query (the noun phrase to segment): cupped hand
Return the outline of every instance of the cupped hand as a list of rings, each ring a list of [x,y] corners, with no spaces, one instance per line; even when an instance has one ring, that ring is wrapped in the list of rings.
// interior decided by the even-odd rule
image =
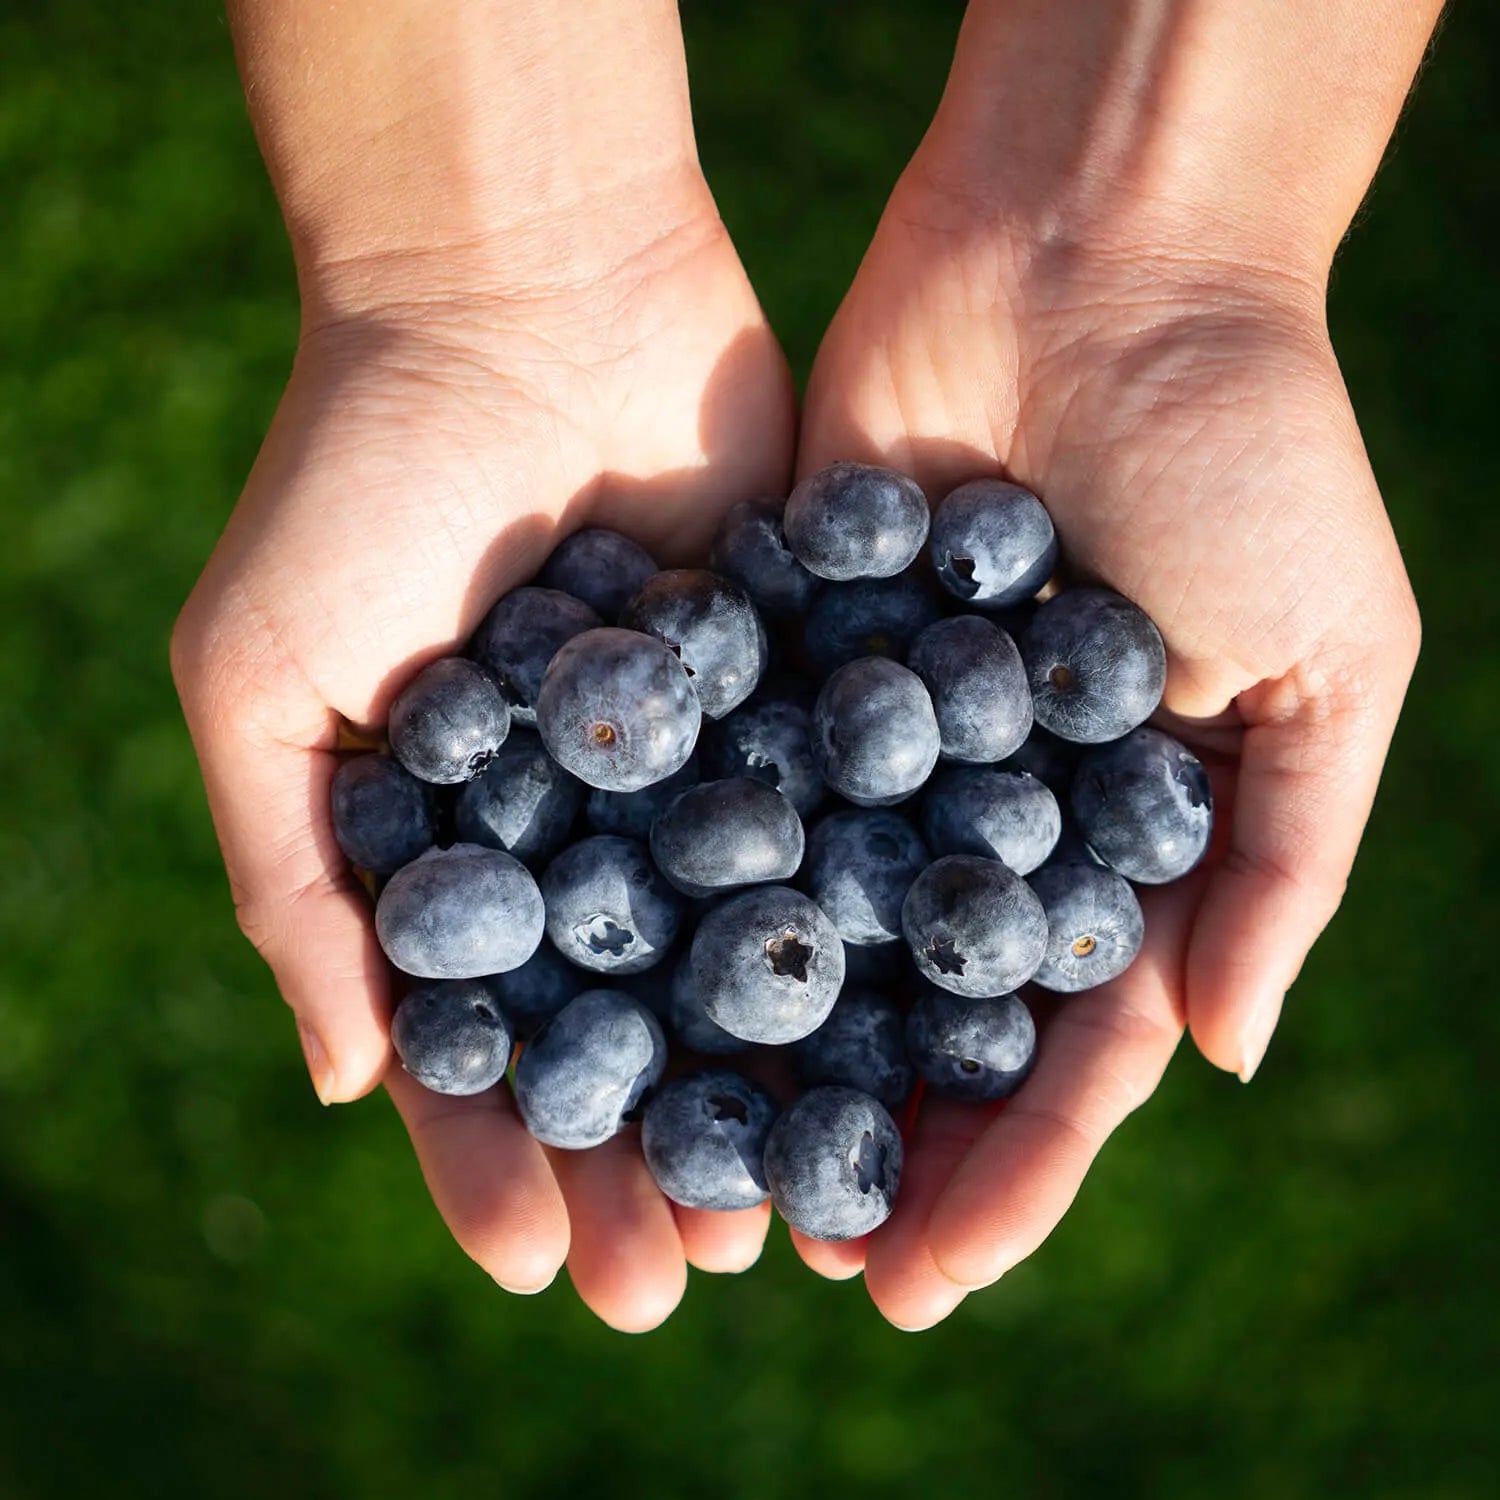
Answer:
[[[353,1100],[383,1081],[405,1120],[435,1201],[462,1247],[508,1290],[533,1291],[548,1285],[565,1260],[581,1297],[606,1321],[625,1330],[654,1326],[681,1298],[687,1262],[718,1271],[744,1268],[759,1254],[769,1210],[722,1216],[674,1210],[646,1174],[634,1130],[592,1153],[548,1153],[523,1130],[505,1085],[470,1100],[438,1097],[413,1084],[393,1062],[388,1036],[391,976],[373,935],[370,906],[331,835],[329,793],[342,723],[378,730],[394,693],[423,661],[459,646],[496,596],[527,579],[563,532],[596,521],[630,532],[665,560],[700,556],[721,509],[740,496],[785,489],[794,438],[793,401],[783,359],[705,190],[697,187],[677,209],[668,192],[595,208],[597,221],[562,227],[552,262],[523,272],[503,247],[447,246],[425,256],[343,261],[309,299],[294,371],[244,493],[176,628],[172,662],[203,772],[241,926],[268,961],[295,1016],[314,1083],[323,1102]]]
[[[1089,994],[1037,1002],[1044,1029],[1034,1075],[999,1113],[923,1101],[895,1215],[866,1242],[842,1247],[800,1245],[809,1263],[833,1276],[864,1270],[871,1297],[897,1326],[928,1327],[1035,1249],[1063,1215],[1106,1136],[1154,1090],[1186,1024],[1208,1060],[1247,1081],[1260,1063],[1290,984],[1341,898],[1417,652],[1417,612],[1324,326],[1322,278],[1265,261],[1223,258],[1202,244],[1095,232],[1088,241],[1007,231],[1005,205],[946,183],[927,145],[905,175],[819,355],[807,397],[798,472],[844,457],[882,461],[917,475],[933,499],[977,472],[1001,472],[1037,490],[1051,510],[1070,566],[1138,601],[1161,626],[1171,665],[1160,722],[1203,755],[1215,785],[1219,831],[1206,865],[1176,886],[1142,892],[1147,947],[1124,977]]]

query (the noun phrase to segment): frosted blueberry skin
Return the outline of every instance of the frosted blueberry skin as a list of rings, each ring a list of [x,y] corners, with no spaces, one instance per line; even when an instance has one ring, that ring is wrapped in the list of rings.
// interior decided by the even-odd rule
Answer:
[[[811,741],[814,760],[824,781],[833,790],[859,806],[883,806],[900,802],[922,786],[939,760],[940,734],[930,698],[919,677],[899,663],[877,657],[858,660],[838,669],[823,686],[813,712]]]
[[[546,862],[565,845],[582,804],[585,787],[547,754],[537,735],[520,729],[512,734],[482,773],[459,790],[454,809],[455,828],[460,841],[503,849],[530,866]]]
[[[1049,929],[1047,952],[1031,982],[1060,993],[1077,993],[1111,981],[1127,970],[1140,951],[1144,936],[1144,920],[1138,900],[1128,881],[1112,871],[1092,864],[1064,860],[1042,866],[1028,881],[1044,907]]]
[[[564,1149],[588,1149],[620,1133],[661,1078],[668,1054],[665,1038],[657,1018],[639,1001],[616,989],[586,989],[540,1028],[522,1052],[515,1068],[514,1091],[518,1111],[529,1132],[544,1144]]]
[[[804,621],[803,642],[807,657],[819,675],[826,675],[844,664],[865,656],[884,656],[902,660],[913,640],[941,615],[939,602],[919,579],[908,573],[889,579],[865,579],[827,586]]]
[[[776,1045],[794,1041],[811,1032],[826,1019],[843,985],[845,970],[843,945],[831,921],[808,897],[785,886],[759,886],[730,897],[710,909],[698,926],[691,947],[692,978],[707,1017],[743,1041]]]
[[[779,790],[804,819],[825,800],[828,791],[814,760],[811,742],[811,716],[808,709],[789,699],[768,698],[751,701],[715,725],[706,726],[702,741],[702,762],[707,774],[719,779],[748,775]]]
[[[880,945],[901,938],[901,908],[913,881],[932,859],[927,847],[913,826],[900,814],[880,809],[853,809],[830,814],[815,825],[809,835],[805,875],[807,892],[833,923],[846,945]]]
[[[788,547],[782,524],[784,501],[754,498],[735,503],[723,517],[713,543],[710,558],[712,570],[737,582],[763,615],[779,620],[805,616],[822,583],[799,562]]]
[[[331,793],[331,811],[334,834],[344,855],[357,867],[375,874],[389,874],[423,854],[434,842],[433,811],[429,789],[390,756],[372,753],[344,759],[334,776]]]
[[[987,767],[940,767],[921,794],[921,827],[934,855],[970,854],[1001,861],[1023,877],[1041,866],[1055,848],[1062,830],[1062,814],[1056,797],[1044,783],[1026,772]]]
[[[1032,698],[1026,671],[1014,641],[1003,630],[981,616],[963,615],[937,621],[923,630],[911,644],[906,664],[920,677],[929,691],[940,732],[942,758],[965,763],[994,763],[1020,750],[1033,726]]]
[[[846,1241],[871,1232],[888,1218],[899,1190],[903,1159],[902,1139],[889,1113],[878,1100],[851,1088],[831,1084],[809,1090],[777,1119],[768,1135],[763,1165],[774,1207],[790,1226],[813,1240]]]
[[[1207,849],[1213,825],[1212,789],[1206,772],[1198,758],[1176,739],[1154,728],[1140,728],[1114,743],[1093,750],[1083,757],[1074,778],[1071,801],[1080,834],[1094,853],[1119,874],[1140,884],[1162,884],[1181,878],[1199,863]]]
[[[943,497],[933,517],[928,549],[940,581],[951,594],[977,609],[1000,609],[1016,605],[1035,595],[1049,579],[1057,562],[1058,544],[1051,518],[1036,495],[1022,486],[996,479],[981,479],[964,484]]]
[[[431,1091],[452,1096],[472,1095],[490,1089],[505,1076],[513,1046],[513,1034],[507,1019],[482,980],[473,979],[439,981],[413,990],[399,1004],[392,1019],[391,1040],[406,1072]]]
[[[822,1026],[790,1047],[800,1082],[808,1087],[835,1083],[856,1089],[880,1101],[888,1110],[898,1109],[910,1095],[916,1076],[906,1050],[904,1017],[891,997],[874,990],[846,988]]]
[[[1003,763],[1002,769],[1024,771],[1045,783],[1062,805],[1066,805],[1073,776],[1078,762],[1084,752],[1083,746],[1060,738],[1035,725],[1026,741]]]
[[[1085,745],[1116,740],[1144,722],[1160,703],[1166,679],[1166,653],[1160,632],[1147,615],[1123,596],[1102,587],[1066,589],[1042,604],[1019,642],[1033,697],[1035,721],[1061,738]]]
[[[536,725],[536,702],[545,670],[558,649],[568,640],[603,623],[599,615],[582,601],[555,589],[526,586],[512,591],[497,602],[482,621],[471,640],[468,654],[494,675],[510,703],[513,723],[527,726]]]
[[[428,663],[396,698],[389,715],[388,734],[393,754],[412,775],[437,786],[466,782],[482,772],[503,745],[510,728],[511,711],[498,682],[484,668],[464,657],[449,657]]]
[[[642,842],[615,836],[595,836],[570,845],[550,863],[540,879],[547,937],[566,959],[584,969],[603,974],[635,974],[660,963],[678,934],[684,902],[653,866]]]
[[[947,1097],[975,1101],[998,1100],[1014,1094],[1031,1071],[1036,1051],[1036,1027],[1026,1005],[1012,993],[988,999],[959,998],[934,988],[923,988],[906,1019],[907,1048],[914,1066],[930,1088]]]
[[[892,577],[904,571],[919,554],[927,538],[930,519],[926,497],[915,481],[894,471],[861,463],[841,462],[830,465],[799,482],[788,499],[783,516],[784,534],[793,553],[815,576],[832,581]]]
[[[657,867],[678,890],[690,897],[710,897],[751,885],[786,880],[796,873],[803,859],[804,829],[794,807],[779,791],[759,780],[744,777],[701,783],[682,792],[656,820],[650,833],[650,850]]]
[[[383,951],[396,967],[419,978],[475,978],[515,969],[535,952],[543,932],[544,913],[541,891],[525,866],[505,852],[465,843],[444,850],[434,849],[397,871],[386,884],[376,905],[376,932]]]
[[[685,765],[694,750],[701,720],[700,702],[680,659],[658,639],[627,629],[607,627],[582,632],[560,648],[547,668],[537,700],[537,726],[546,749],[558,763],[593,788],[621,792],[636,791],[668,777]]]
[[[730,1056],[745,1051],[748,1044],[742,1039],[732,1035],[707,1016],[698,987],[694,979],[690,953],[685,953],[675,966],[667,997],[665,1021],[672,1033],[688,1050],[707,1056]]]
[[[671,1201],[689,1208],[732,1211],[756,1206],[769,1196],[763,1164],[766,1139],[780,1109],[773,1097],[758,1085],[727,1069],[713,1068],[675,1078],[652,1097],[642,1118],[642,1154],[657,1186]]]
[[[542,943],[525,963],[505,973],[486,976],[481,980],[513,1024],[516,1039],[525,1040],[543,1023],[590,985],[591,975],[569,962],[549,943]]]
[[[634,596],[621,614],[621,625],[660,640],[682,662],[706,717],[720,719],[751,695],[767,666],[768,650],[764,627],[749,597],[737,584],[706,569],[674,569],[658,573]]]
[[[615,792],[598,789],[590,790],[586,804],[585,820],[592,833],[612,834],[644,840],[648,838],[654,821],[681,792],[696,784],[700,778],[699,756],[695,752],[682,767],[664,779],[632,792]]]
[[[637,542],[609,528],[583,528],[564,539],[551,553],[539,577],[539,584],[580,599],[605,621],[615,620],[629,600],[659,568],[654,558]]]
[[[950,992],[972,998],[996,997],[1011,992],[1033,976],[1045,955],[1048,937],[1046,916],[1040,902],[1025,881],[999,860],[956,854],[935,860],[913,883],[902,909],[903,932],[919,971],[930,982]]]

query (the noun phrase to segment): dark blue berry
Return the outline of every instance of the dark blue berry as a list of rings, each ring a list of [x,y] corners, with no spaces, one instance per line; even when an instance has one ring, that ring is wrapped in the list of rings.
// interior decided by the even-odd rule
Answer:
[[[517,1038],[523,1040],[590,984],[592,976],[566,960],[550,943],[543,943],[522,965],[505,973],[487,976],[482,980],[514,1025]]]
[[[389,874],[418,857],[435,842],[432,809],[429,788],[388,755],[364,754],[343,761],[334,775],[331,798],[333,828],[341,850],[356,867],[377,874]]]
[[[815,575],[833,581],[892,577],[904,571],[918,555],[928,535],[929,515],[926,497],[916,482],[894,471],[860,463],[840,462],[829,466],[802,480],[792,491],[785,508],[783,524],[788,545],[799,560]]]
[[[537,700],[537,725],[548,752],[563,766],[590,786],[611,791],[634,791],[670,776],[686,763],[695,746],[700,722],[700,703],[680,659],[657,639],[630,630],[607,627],[583,632],[559,649],[548,667]]]
[[[666,778],[633,792],[615,792],[594,788],[588,794],[585,817],[588,826],[594,833],[613,834],[646,840],[657,817],[681,792],[696,784],[700,777],[699,757],[694,753],[683,766]]]
[[[1020,749],[1032,729],[1033,717],[1031,692],[1018,649],[1008,634],[981,616],[964,615],[938,621],[924,629],[912,644],[906,662],[928,688],[940,731],[942,756],[948,760],[970,763],[994,763]]]
[[[676,937],[682,917],[682,900],[652,865],[644,843],[615,836],[597,836],[574,843],[550,862],[540,881],[545,904],[547,936],[565,958],[583,968],[603,974],[634,974],[658,964]]]
[[[721,779],[739,776],[752,777],[778,789],[805,819],[826,797],[827,789],[814,760],[810,736],[811,717],[808,709],[786,698],[754,699],[703,733],[702,756],[706,773]]]
[[[1072,806],[1081,836],[1102,860],[1127,879],[1146,884],[1162,884],[1181,878],[1197,865],[1207,849],[1213,822],[1212,792],[1207,774],[1198,758],[1177,740],[1154,728],[1140,728],[1116,742],[1090,751],[1080,763],[1072,787]]]
[[[1110,870],[1084,862],[1049,862],[1029,878],[1046,914],[1049,931],[1047,952],[1032,982],[1050,990],[1066,993],[1080,992],[1120,976],[1136,958],[1144,938],[1144,921],[1140,905],[1128,880]]]
[[[768,1136],[764,1158],[765,1172],[774,1207],[791,1227],[810,1238],[823,1241],[846,1241],[867,1234],[888,1219],[899,1189],[903,1158],[902,1139],[888,1111],[879,1101],[852,1088],[830,1085],[811,1089],[777,1119]]]
[[[729,1033],[708,1017],[703,1007],[702,996],[694,979],[690,952],[677,961],[668,992],[665,1019],[673,1034],[691,1051],[709,1056],[725,1056],[743,1052],[748,1045],[745,1041]]]
[[[535,726],[537,697],[546,668],[560,647],[575,636],[603,624],[598,614],[582,601],[555,589],[527,586],[512,591],[496,602],[474,634],[468,654],[495,675],[510,704],[514,723]]]
[[[906,1050],[904,1017],[891,997],[874,990],[846,988],[822,1026],[790,1047],[801,1082],[806,1086],[838,1084],[854,1088],[879,1100],[888,1110],[898,1109],[909,1096],[916,1077]]]
[[[1045,783],[1062,805],[1066,805],[1074,771],[1083,751],[1080,745],[1060,738],[1035,725],[1025,743],[1005,760],[1003,769],[1025,771]]]
[[[1036,1027],[1027,1006],[1013,993],[985,999],[960,998],[937,989],[923,987],[906,1019],[907,1052],[920,1075],[934,1091],[948,1097],[978,1101],[1002,1099],[1016,1092],[1030,1072],[1036,1050]]]
[[[851,945],[881,945],[900,938],[902,905],[913,881],[932,859],[927,847],[911,824],[897,813],[878,809],[855,809],[830,814],[814,826],[808,840],[805,881],[809,894],[834,924],[844,942]]]
[[[461,841],[504,849],[527,864],[543,863],[565,845],[583,800],[584,786],[549,757],[536,734],[520,729],[514,732],[479,777],[460,788],[454,811],[456,833]]]
[[[1036,722],[1061,737],[1078,743],[1095,744],[1117,739],[1145,721],[1159,704],[1166,680],[1166,655],[1161,635],[1149,617],[1130,601],[1108,589],[1091,587],[1063,590],[1041,606],[1019,641],[1033,696]]]
[[[838,669],[823,686],[814,709],[812,740],[814,759],[825,782],[846,799],[863,807],[893,804],[914,793],[930,775],[939,758],[940,736],[930,697],[920,679],[900,663],[877,657],[858,660]]]
[[[804,842],[803,826],[790,802],[777,790],[756,779],[743,777],[702,783],[679,794],[652,826],[649,848],[657,866],[672,884],[689,897],[715,896],[749,885],[786,880],[795,874],[802,861]]]
[[[1000,860],[1021,876],[1031,873],[1049,857],[1059,838],[1062,825],[1061,809],[1054,795],[1043,782],[1025,772],[986,767],[941,767],[923,791],[921,802],[923,832],[934,855],[968,854]]]
[[[815,603],[805,622],[803,640],[808,659],[821,676],[847,663],[864,656],[886,656],[903,660],[912,641],[941,615],[939,603],[919,579],[908,573],[889,579],[864,579],[828,586]]]
[[[936,986],[967,997],[995,997],[1012,991],[1034,974],[1046,952],[1048,929],[1041,903],[1023,880],[999,860],[957,854],[937,859],[914,881],[903,907],[903,931],[919,971]]]
[[[738,583],[761,613],[770,618],[794,618],[806,615],[821,582],[798,561],[788,547],[782,524],[784,502],[767,498],[738,501],[724,516],[714,540],[710,563],[714,570]]]
[[[658,1187],[671,1201],[689,1208],[730,1211],[756,1206],[769,1196],[763,1164],[767,1136],[779,1112],[775,1099],[758,1085],[727,1069],[713,1068],[688,1074],[671,1081],[652,1098],[643,1115],[641,1143],[645,1161]]]
[[[996,479],[978,479],[951,491],[937,507],[932,523],[929,551],[941,582],[955,596],[976,607],[988,610],[1016,605],[1036,594],[1050,577],[1057,561],[1058,546],[1051,518],[1036,495],[1022,486]]]
[[[552,552],[538,580],[543,585],[581,600],[605,620],[615,620],[629,600],[657,570],[657,563],[643,547],[621,533],[605,528],[585,528],[565,538]]]
[[[396,967],[419,978],[474,978],[514,969],[534,953],[543,933],[543,901],[535,880],[520,862],[502,851],[459,843],[446,850],[433,849],[396,872],[382,890],[376,909],[376,931],[383,950]]]
[[[629,1123],[663,1073],[667,1055],[665,1038],[656,1017],[638,1001],[619,991],[593,988],[577,996],[543,1026],[522,1051],[515,1070],[514,1087],[517,1108],[529,1132],[544,1144],[565,1149],[587,1149],[610,1139]]]
[[[498,683],[485,668],[463,657],[442,658],[424,667],[396,699],[390,712],[388,733],[393,754],[411,774],[428,783],[446,785],[467,781],[482,772],[504,743],[510,727],[511,711]]]
[[[510,1025],[485,984],[477,979],[453,979],[427,984],[409,993],[399,1004],[392,1019],[391,1040],[406,1072],[428,1089],[446,1095],[471,1095],[490,1089],[505,1076],[514,1043]]]

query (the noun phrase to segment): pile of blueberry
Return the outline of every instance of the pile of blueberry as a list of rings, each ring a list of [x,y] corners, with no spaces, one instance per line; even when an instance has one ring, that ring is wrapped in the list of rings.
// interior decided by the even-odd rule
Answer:
[[[840,462],[800,482],[787,501],[744,501],[727,512],[708,569],[661,569],[637,543],[606,529],[581,530],[557,546],[537,581],[496,602],[462,656],[431,662],[393,704],[387,753],[346,759],[333,781],[333,827],[348,859],[379,881],[375,929],[390,962],[417,981],[394,1012],[393,1041],[408,1073],[447,1095],[482,1092],[511,1074],[516,1107],[532,1134],[552,1147],[588,1149],[641,1119],[644,1157],[665,1195],[686,1206],[731,1210],[766,1200],[805,1235],[842,1240],[869,1232],[890,1214],[903,1163],[899,1115],[920,1086],[963,1100],[1002,1100],[1021,1086],[1033,1063],[1037,1032],[1021,986],[1072,994],[1118,977],[1141,949],[1144,920],[1132,885],[1175,881],[1203,857],[1212,821],[1209,781],[1195,755],[1146,722],[1163,694],[1167,660],[1157,627],[1130,601],[1100,586],[1048,590],[1059,550],[1049,513],[1028,489],[992,478],[961,485],[932,510],[917,483],[891,470]],[[788,1106],[753,1077],[772,1077],[778,1048],[804,1090]],[[663,1086],[671,1037],[689,1063]]]

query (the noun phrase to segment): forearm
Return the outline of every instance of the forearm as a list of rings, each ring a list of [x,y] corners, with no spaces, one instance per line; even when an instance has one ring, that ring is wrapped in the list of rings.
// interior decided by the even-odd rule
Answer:
[[[1035,238],[1080,242],[1106,230],[1149,242],[1127,248],[1196,250],[1205,238],[1216,254],[1262,261],[1270,255],[1300,271],[1324,272],[1373,176],[1440,12],[1441,0],[1082,0],[1061,9],[1050,0],[971,0],[944,100],[928,144],[926,167],[950,190],[990,199],[1016,229]]]
[[[250,112],[288,225],[305,292],[338,298],[373,267],[423,266],[423,276],[460,275],[472,261],[503,267],[514,285],[565,271],[575,257],[586,276],[619,236],[619,255],[669,229],[704,194],[696,164],[676,6],[671,0],[351,0],[316,7],[297,0],[230,0],[229,9]]]

